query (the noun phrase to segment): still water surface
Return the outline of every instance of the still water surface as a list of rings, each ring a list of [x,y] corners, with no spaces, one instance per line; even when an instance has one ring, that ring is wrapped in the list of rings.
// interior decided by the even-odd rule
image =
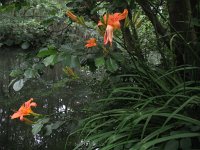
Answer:
[[[9,75],[11,70],[21,65],[24,61],[24,57],[20,57],[19,54],[24,55],[24,53],[20,51],[14,50],[1,50],[0,53],[0,150],[40,150],[44,149],[53,150],[63,150],[68,134],[75,129],[77,123],[80,119],[83,114],[80,109],[89,101],[94,97],[93,93],[89,87],[82,81],[74,81],[70,83],[67,83],[61,88],[51,85],[60,80],[64,78],[64,74],[61,66],[54,67],[53,69],[47,68],[44,74],[41,78],[29,81],[26,82],[24,87],[18,92],[15,92],[9,85],[12,79]],[[33,97],[38,105],[34,110],[36,112],[42,114],[51,115],[52,113],[51,119],[54,121],[60,120],[64,120],[68,119],[69,121],[61,126],[58,130],[53,130],[50,136],[44,136],[44,132],[33,136],[31,132],[32,128],[28,125],[21,122],[17,119],[13,120],[10,119],[10,115],[19,108],[21,104]],[[75,138],[69,141],[67,150],[70,150],[75,143],[79,141]]]

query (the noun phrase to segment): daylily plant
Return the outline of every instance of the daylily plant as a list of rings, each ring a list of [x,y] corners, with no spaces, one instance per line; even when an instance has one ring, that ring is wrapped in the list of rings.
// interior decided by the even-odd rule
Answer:
[[[106,30],[104,34],[104,45],[108,44],[109,42],[112,47],[113,35],[114,30],[119,29],[121,28],[120,21],[124,19],[126,19],[126,18],[128,14],[128,10],[126,9],[124,9],[123,13],[106,14],[103,17],[103,22],[99,21],[98,24],[98,26],[105,26],[106,28]],[[71,12],[72,11],[68,11],[67,10],[66,15],[74,21],[80,24],[85,25],[84,20],[81,22],[79,17],[78,17]],[[84,46],[88,48],[91,47],[96,46],[96,39],[94,38],[90,38],[87,42],[86,40],[87,44]]]
[[[126,18],[128,14],[128,10],[126,9],[124,9],[123,13],[106,14],[103,17],[103,23],[100,21],[99,20],[98,26],[106,25],[106,30],[104,36],[104,43],[105,45],[109,43],[111,44],[109,45],[112,45],[113,37],[113,31],[117,29],[120,29],[121,28],[120,24],[120,20],[122,20]]]
[[[31,107],[35,107],[38,105],[34,102],[32,102],[33,100],[33,98],[29,98],[31,99],[29,100],[22,105],[19,109],[19,110],[14,113],[11,117],[11,119],[15,119],[18,118],[22,121],[27,120],[27,119],[23,117],[25,116],[31,115],[35,116],[40,115],[35,113],[34,113],[31,108]]]
[[[88,43],[84,46],[88,48],[93,47],[97,45],[96,43],[96,39],[95,38],[91,38],[85,42]]]

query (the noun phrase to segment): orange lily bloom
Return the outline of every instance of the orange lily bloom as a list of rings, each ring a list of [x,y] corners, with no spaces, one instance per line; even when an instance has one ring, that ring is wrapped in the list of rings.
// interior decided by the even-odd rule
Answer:
[[[30,115],[31,114],[35,115],[37,114],[33,112],[31,108],[32,106],[35,107],[38,105],[34,102],[32,102],[33,100],[33,98],[32,98],[26,102],[20,107],[18,111],[14,113],[11,117],[11,119],[20,118],[21,121],[24,121],[24,116]]]
[[[114,30],[116,29],[120,29],[120,20],[122,20],[126,18],[128,14],[128,10],[126,9],[124,9],[123,13],[106,14],[103,17],[104,23],[103,23],[100,21],[99,20],[98,26],[105,25],[107,26],[106,29],[104,36],[104,44],[106,45],[107,43],[111,43],[109,44],[112,45],[113,33]]]
[[[85,42],[87,42],[88,43],[84,46],[88,48],[93,47],[97,45],[96,43],[96,39],[95,38],[91,38]]]
[[[78,21],[77,16],[72,13],[71,11],[67,11],[66,14],[69,18],[76,22]]]

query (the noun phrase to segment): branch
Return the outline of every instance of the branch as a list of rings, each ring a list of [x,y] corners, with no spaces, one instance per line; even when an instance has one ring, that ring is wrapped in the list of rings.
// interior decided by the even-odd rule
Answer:
[[[148,1],[146,0],[136,0],[136,1],[142,8],[146,15],[149,19],[154,27],[154,28],[159,35],[163,36],[163,38],[162,38],[165,43],[166,44],[168,48],[170,48],[169,41],[168,37],[166,35],[167,31],[162,25],[159,21],[158,19],[152,10],[150,5]]]

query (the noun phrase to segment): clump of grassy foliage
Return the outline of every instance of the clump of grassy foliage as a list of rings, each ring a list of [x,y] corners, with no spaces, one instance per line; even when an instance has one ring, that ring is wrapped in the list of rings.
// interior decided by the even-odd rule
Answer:
[[[85,144],[88,150],[98,148],[102,150],[109,150],[113,149],[120,150],[153,150],[184,149],[200,148],[198,146],[200,134],[200,124],[199,117],[194,115],[198,109],[200,101],[199,92],[200,89],[199,82],[191,80],[185,80],[181,77],[183,71],[190,71],[199,70],[199,68],[184,66],[165,71],[157,68],[153,69],[147,66],[141,65],[139,63],[131,66],[132,73],[128,75],[132,82],[128,84],[114,88],[113,90],[107,98],[98,100],[93,104],[88,116],[81,124],[80,134],[84,137],[84,142],[80,143],[75,149],[78,149]]]

